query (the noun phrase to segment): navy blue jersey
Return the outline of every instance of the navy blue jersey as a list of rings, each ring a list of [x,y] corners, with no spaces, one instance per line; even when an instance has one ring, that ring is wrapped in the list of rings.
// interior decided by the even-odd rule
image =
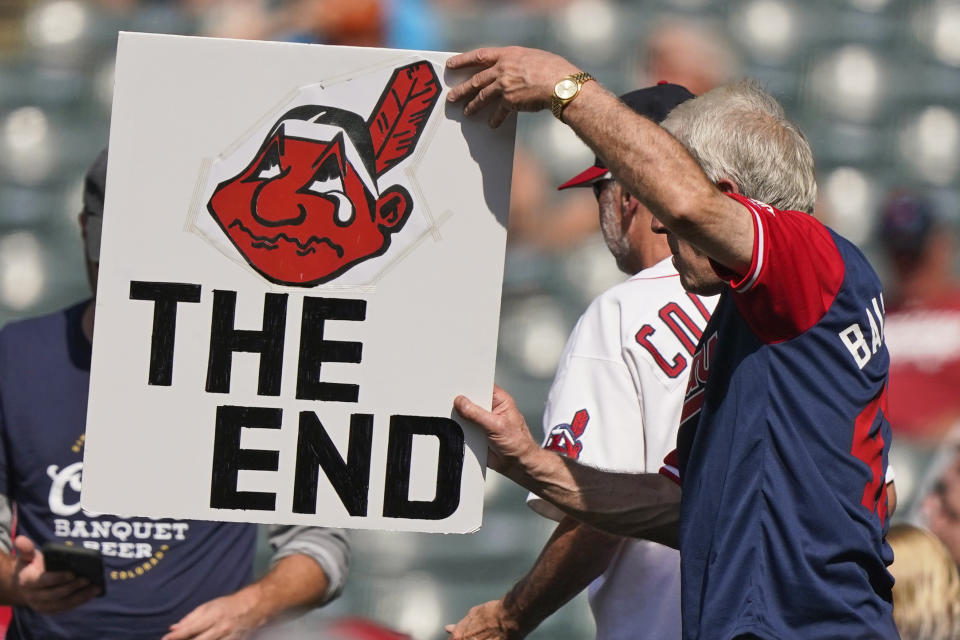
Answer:
[[[40,546],[51,541],[100,550],[105,558],[107,594],[69,612],[49,616],[17,607],[6,638],[157,638],[198,605],[241,588],[251,580],[256,531],[256,525],[124,517],[84,512],[79,505],[91,346],[80,329],[80,319],[85,305],[78,305],[61,312],[9,325],[0,332],[0,493],[8,495],[15,504],[18,517],[17,530]],[[151,443],[144,441],[142,455],[151,456]]]
[[[893,555],[885,540],[887,499],[884,481],[892,432],[884,414],[889,357],[883,342],[884,312],[880,281],[860,251],[807,214],[780,210],[737,196],[754,217],[755,239],[753,263],[745,277],[732,279],[702,337],[693,363],[673,461],[683,487],[680,528],[684,638],[730,639],[742,634],[780,640],[899,638],[892,617],[892,578],[886,569]]]

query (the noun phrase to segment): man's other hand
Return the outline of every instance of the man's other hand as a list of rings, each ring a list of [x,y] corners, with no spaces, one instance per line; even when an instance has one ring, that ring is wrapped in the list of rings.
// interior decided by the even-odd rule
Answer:
[[[520,640],[526,636],[508,616],[501,599],[484,603],[471,608],[465,617],[456,624],[446,625],[445,629],[450,635],[449,640]]]
[[[43,556],[31,540],[24,536],[17,536],[14,542],[16,557],[14,572],[14,584],[25,604],[35,611],[51,614],[67,611],[83,604],[99,594],[100,588],[91,584],[87,579],[79,577],[70,572],[46,572]]]
[[[493,394],[492,411],[487,411],[464,396],[458,396],[454,401],[454,406],[462,416],[476,423],[484,430],[488,440],[489,448],[487,465],[497,471],[509,476],[509,470],[518,463],[522,463],[541,452],[539,445],[533,439],[522,415],[517,408],[513,399],[506,391],[495,385]]]
[[[250,633],[262,625],[262,617],[257,612],[257,597],[254,590],[247,588],[227,596],[217,598],[197,607],[181,620],[170,627],[170,632],[164,636],[162,640],[186,640],[191,639],[214,640],[239,640],[248,637]]]
[[[495,108],[488,120],[490,126],[496,129],[513,111],[537,111],[550,108],[554,85],[566,76],[577,73],[581,70],[562,57],[545,51],[518,47],[476,49],[451,57],[447,62],[447,67],[453,69],[475,66],[484,67],[469,79],[451,89],[447,97],[449,102],[467,101],[463,113],[470,115],[479,111],[489,104],[494,104]]]

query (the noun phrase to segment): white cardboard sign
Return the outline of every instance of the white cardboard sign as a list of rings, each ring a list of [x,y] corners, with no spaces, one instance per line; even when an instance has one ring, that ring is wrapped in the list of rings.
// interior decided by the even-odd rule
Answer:
[[[443,69],[449,54],[164,36],[124,33],[119,40],[81,500],[85,510],[142,516],[465,533],[480,527],[486,450],[484,437],[452,411],[452,399],[459,393],[484,399],[492,389],[514,137],[513,122],[492,133],[481,118],[467,119],[444,98],[460,77]]]

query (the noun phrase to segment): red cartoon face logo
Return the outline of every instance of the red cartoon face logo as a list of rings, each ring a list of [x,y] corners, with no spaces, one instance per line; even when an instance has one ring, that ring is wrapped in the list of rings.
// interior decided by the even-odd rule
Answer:
[[[544,448],[557,452],[571,459],[578,459],[583,448],[580,438],[583,434],[589,421],[589,415],[586,409],[581,409],[575,413],[574,417],[570,424],[561,424],[552,428],[545,441]]]
[[[287,111],[274,125],[255,156],[241,173],[218,184],[206,207],[210,213],[250,265],[270,281],[286,285],[311,286],[330,281],[358,263],[383,254],[390,247],[391,235],[401,230],[414,208],[410,193],[399,184],[380,189],[376,180],[411,154],[439,97],[439,82],[431,64],[423,61],[396,69],[369,120],[344,109],[308,104]]]

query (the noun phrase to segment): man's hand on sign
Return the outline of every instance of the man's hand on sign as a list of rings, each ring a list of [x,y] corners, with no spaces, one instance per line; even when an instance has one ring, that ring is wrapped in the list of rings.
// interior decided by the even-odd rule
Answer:
[[[464,110],[465,115],[472,115],[492,102],[497,105],[488,121],[492,128],[498,127],[512,111],[537,111],[550,108],[554,88],[557,82],[566,76],[578,73],[580,69],[562,57],[545,51],[518,47],[476,49],[452,57],[447,60],[447,68],[456,69],[474,66],[485,67],[469,79],[450,90],[446,99],[451,102],[467,100]]]
[[[43,556],[31,540],[24,536],[17,536],[14,542],[16,553],[16,562],[14,570],[14,583],[24,603],[30,608],[43,613],[57,613],[67,611],[83,604],[98,595],[100,591],[99,587],[91,585],[87,579],[78,577],[70,572],[46,572]]]
[[[489,467],[507,476],[523,463],[544,452],[532,437],[523,416],[517,408],[513,399],[506,391],[495,385],[493,393],[492,411],[487,411],[464,396],[458,396],[454,401],[454,405],[458,412],[466,418],[476,423],[485,431],[489,446],[487,463]]]
[[[214,640],[239,640],[247,637],[265,621],[257,608],[258,600],[256,590],[248,587],[230,595],[214,599],[196,608],[181,620],[170,627],[170,632],[164,636],[162,640],[186,640],[191,639]]]

